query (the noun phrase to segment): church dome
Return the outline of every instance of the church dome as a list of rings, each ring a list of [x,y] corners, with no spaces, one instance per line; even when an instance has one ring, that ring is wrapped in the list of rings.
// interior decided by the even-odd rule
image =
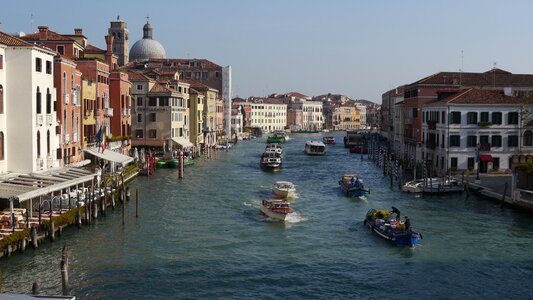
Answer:
[[[152,39],[152,25],[147,22],[143,28],[143,38],[134,43],[130,51],[129,56],[129,61],[142,61],[151,59],[155,59],[166,58],[166,52],[163,46],[156,40]]]

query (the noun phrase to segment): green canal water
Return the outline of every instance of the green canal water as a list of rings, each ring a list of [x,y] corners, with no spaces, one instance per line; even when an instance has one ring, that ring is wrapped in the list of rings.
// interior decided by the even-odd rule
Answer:
[[[498,204],[472,196],[467,199],[464,195],[421,197],[399,193],[397,187],[391,188],[379,169],[365,157],[349,153],[342,145],[342,135],[335,133],[338,143],[327,147],[327,156],[311,158],[303,153],[305,140],[322,138],[322,134],[294,134],[285,145],[285,159],[280,172],[265,172],[259,169],[260,154],[265,147],[265,138],[242,142],[228,152],[217,152],[216,159],[204,159],[186,170],[185,178],[180,181],[176,170],[158,170],[153,178],[140,177],[130,184],[132,192],[138,187],[141,196],[140,217],[135,219],[135,202],[129,202],[126,211],[126,225],[122,227],[120,209],[98,220],[95,225],[80,229],[70,228],[54,243],[47,242],[39,248],[1,261],[3,292],[28,293],[33,282],[39,282],[43,294],[59,294],[61,289],[59,264],[61,247],[66,244],[71,248],[70,281],[73,292],[79,299],[194,299],[201,298],[246,299],[261,298],[268,299],[291,298],[295,299],[398,298],[426,298],[445,299],[454,298],[525,299],[533,297],[531,285],[533,274],[533,217],[507,209],[501,209]],[[389,208],[397,207],[412,220],[413,227],[424,235],[421,245],[413,249],[391,246],[364,227],[362,221],[368,208]],[[298,197],[292,205],[297,213],[285,224],[272,221],[260,214],[259,205],[261,199],[270,198],[270,185],[278,180],[289,180],[296,184]],[[366,201],[343,197],[337,185],[342,173],[354,171],[360,175],[372,192]]]

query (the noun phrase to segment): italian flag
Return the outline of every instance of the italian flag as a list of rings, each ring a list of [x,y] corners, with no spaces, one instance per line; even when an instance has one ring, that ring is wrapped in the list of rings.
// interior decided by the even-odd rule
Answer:
[[[104,153],[106,145],[106,140],[105,127],[103,127],[104,130],[102,131],[102,135],[101,150],[102,148],[101,152]]]

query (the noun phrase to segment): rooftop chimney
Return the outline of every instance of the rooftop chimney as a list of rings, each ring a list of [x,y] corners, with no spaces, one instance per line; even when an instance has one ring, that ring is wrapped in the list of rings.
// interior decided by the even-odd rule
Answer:
[[[75,35],[81,35],[79,36],[83,35],[83,30],[80,28],[75,28],[74,31]]]
[[[48,34],[48,26],[38,26],[39,34],[39,39],[42,40],[47,40]]]
[[[114,38],[112,35],[106,35],[105,37],[107,48],[107,52],[112,53],[112,46]]]

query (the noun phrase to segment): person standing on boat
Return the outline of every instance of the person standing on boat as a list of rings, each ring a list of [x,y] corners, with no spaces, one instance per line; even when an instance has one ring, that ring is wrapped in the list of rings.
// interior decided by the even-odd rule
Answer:
[[[395,208],[397,207],[392,207],[391,215],[392,214],[396,214],[396,218],[399,222],[400,220],[400,213],[399,209]]]
[[[411,230],[410,229],[411,225],[410,220],[406,215],[405,218],[404,223],[405,227],[405,231]]]

